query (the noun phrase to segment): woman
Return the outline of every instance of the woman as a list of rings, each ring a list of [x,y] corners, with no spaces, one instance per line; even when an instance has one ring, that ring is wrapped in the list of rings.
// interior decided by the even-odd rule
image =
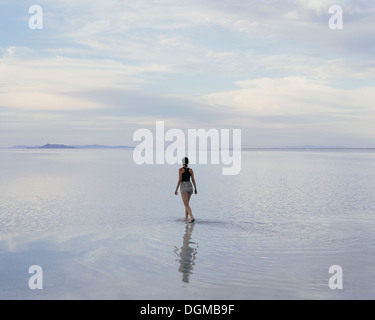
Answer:
[[[187,157],[182,159],[183,167],[179,169],[179,178],[175,193],[177,196],[179,185],[182,199],[185,207],[185,221],[188,220],[188,216],[190,216],[189,223],[193,223],[195,220],[190,207],[189,204],[190,199],[193,192],[192,182],[194,186],[194,193],[197,194],[197,190],[195,181],[194,177],[194,173],[192,169],[188,167],[189,161]]]

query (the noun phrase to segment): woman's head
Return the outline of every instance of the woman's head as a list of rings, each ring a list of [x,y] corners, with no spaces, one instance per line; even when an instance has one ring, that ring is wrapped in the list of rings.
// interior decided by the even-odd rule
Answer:
[[[189,163],[189,159],[186,157],[185,156],[182,160],[182,164],[185,166],[188,166]]]

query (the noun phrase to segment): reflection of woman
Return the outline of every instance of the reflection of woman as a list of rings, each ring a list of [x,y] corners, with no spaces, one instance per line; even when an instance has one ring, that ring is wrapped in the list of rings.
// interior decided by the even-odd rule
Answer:
[[[185,221],[188,220],[188,216],[190,216],[190,220],[189,223],[194,223],[195,219],[192,213],[189,203],[191,196],[193,192],[193,184],[194,186],[195,194],[197,194],[197,190],[195,181],[194,177],[194,173],[192,169],[188,167],[189,159],[186,157],[182,159],[183,167],[179,169],[179,178],[175,193],[177,196],[179,185],[182,199],[185,207]]]
[[[187,226],[186,224],[185,234],[183,238],[183,245],[179,254],[176,252],[178,250],[177,247],[175,252],[180,258],[179,262],[180,264],[178,271],[182,273],[182,281],[186,283],[190,282],[189,281],[189,277],[192,272],[193,267],[197,252],[196,249],[189,246],[191,244],[196,244],[189,240],[191,240],[192,233],[194,226],[194,224],[188,224]]]

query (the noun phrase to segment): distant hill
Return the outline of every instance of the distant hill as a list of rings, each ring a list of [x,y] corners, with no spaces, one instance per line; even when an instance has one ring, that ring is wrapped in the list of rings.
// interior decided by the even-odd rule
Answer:
[[[127,146],[114,146],[100,145],[94,144],[92,145],[73,145],[74,148],[85,149],[111,149],[116,148],[114,149],[125,148],[133,148],[135,147]]]
[[[321,146],[307,145],[304,145],[300,146],[284,146],[280,148],[293,149],[346,149],[349,147],[341,146]]]
[[[43,146],[37,148],[42,149],[73,149],[76,147],[70,146],[69,146],[61,144],[46,144]]]

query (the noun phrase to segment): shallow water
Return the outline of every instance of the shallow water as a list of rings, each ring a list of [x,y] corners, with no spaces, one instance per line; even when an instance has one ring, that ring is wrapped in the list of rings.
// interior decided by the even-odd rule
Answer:
[[[180,196],[174,195],[178,167],[167,165],[149,165],[139,166],[134,163],[131,150],[0,150],[0,232],[0,299],[371,299],[375,298],[375,194],[375,155],[373,151],[346,150],[273,151],[255,150],[242,152],[242,172],[236,176],[222,176],[220,165],[193,165],[198,186],[198,195],[192,197],[191,204],[196,220],[193,225],[183,222],[184,210]],[[43,269],[43,290],[31,290],[28,285],[30,275],[28,271],[30,265],[40,265]],[[334,264],[343,268],[343,290],[331,290],[327,284],[331,275],[327,271]]]

